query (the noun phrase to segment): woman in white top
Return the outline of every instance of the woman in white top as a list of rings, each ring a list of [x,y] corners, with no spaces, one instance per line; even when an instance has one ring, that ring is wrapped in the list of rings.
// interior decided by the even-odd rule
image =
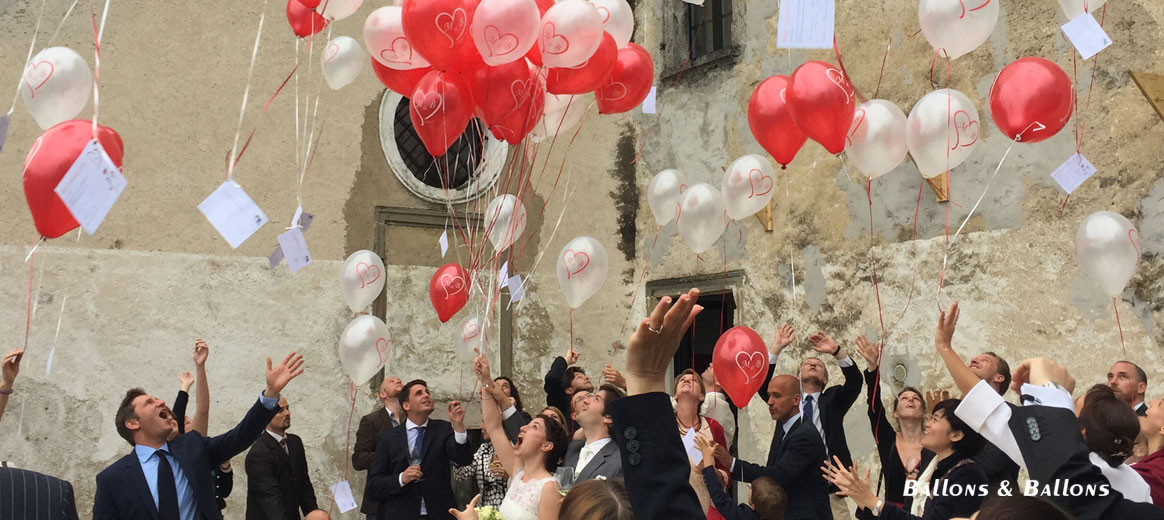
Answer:
[[[495,454],[507,473],[511,475],[507,492],[498,510],[506,520],[557,520],[562,497],[554,477],[554,472],[565,453],[569,438],[564,428],[552,418],[540,414],[520,429],[516,445],[501,441],[494,443]],[[493,439],[505,439],[501,409],[495,399],[496,392],[488,378],[488,363],[479,355],[474,364],[474,369],[483,385],[481,392],[483,425]],[[477,499],[464,511],[449,510],[460,520],[475,520],[477,516],[473,510]]]

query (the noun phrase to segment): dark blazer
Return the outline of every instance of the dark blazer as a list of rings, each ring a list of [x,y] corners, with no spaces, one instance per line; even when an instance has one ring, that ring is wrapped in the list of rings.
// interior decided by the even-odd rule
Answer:
[[[78,520],[78,515],[75,504],[73,488],[70,483],[58,478],[26,470],[0,467],[0,517],[21,520]]]
[[[1009,424],[1021,452],[1031,478],[1043,485],[1065,480],[1084,486],[1110,485],[1099,469],[1090,462],[1088,449],[1082,436],[1076,418],[1071,410],[1042,406],[1014,407]],[[1164,519],[1164,509],[1150,504],[1133,502],[1124,498],[1120,492],[1112,490],[1105,496],[1057,496],[1044,497],[1060,506],[1080,520],[1098,519],[1113,520],[1135,520]]]
[[[878,518],[884,520],[947,520],[953,518],[968,518],[977,512],[986,494],[976,492],[958,495],[934,496],[926,502],[923,516],[919,517],[913,515],[908,511],[891,504],[884,505]],[[985,490],[988,481],[983,469],[970,458],[956,454],[939,461],[931,481],[931,487],[944,485],[940,481],[946,481],[950,487],[959,486],[963,489]]]
[[[224,462],[245,450],[255,441],[276,413],[276,409],[268,409],[257,400],[241,421],[232,431],[213,437],[204,437],[196,431],[180,435],[168,443],[171,453],[180,465],[193,490],[199,519],[221,520],[222,516],[215,500],[215,487],[211,472]],[[136,454],[132,452],[115,462],[96,476],[97,487],[93,509],[93,520],[111,519],[128,520],[155,520],[158,513]]]
[[[797,419],[786,435],[782,424],[778,423],[772,441],[766,466],[761,466],[738,459],[732,475],[747,483],[761,476],[771,477],[785,489],[789,499],[785,520],[831,520],[832,516],[828,496],[828,486],[820,469],[826,457],[824,444],[812,423]]]
[[[224,472],[217,468],[213,471],[215,482],[215,488],[216,500],[219,510],[225,509],[226,505],[225,499],[229,496],[233,488],[233,470],[229,472]]]
[[[621,457],[617,443],[612,440],[600,449],[598,453],[594,455],[578,476],[577,481],[593,479],[600,476],[610,479],[623,480],[624,475]],[[586,440],[574,440],[569,443],[562,467],[572,467],[576,469],[581,455],[581,449],[585,446]]]
[[[754,510],[746,505],[737,504],[735,500],[723,488],[712,465],[701,469],[705,485],[708,490],[713,506],[726,520],[759,520],[760,518]]]
[[[523,410],[519,410],[508,418],[503,420],[502,425],[508,439],[510,440],[511,444],[516,443],[522,427],[532,421],[532,417],[528,413]]]
[[[842,367],[841,371],[844,378],[843,384],[829,387],[822,391],[818,403],[814,403],[814,413],[822,413],[821,420],[829,456],[838,456],[847,468],[852,465],[852,460],[845,435],[843,422],[845,415],[860,396],[862,387],[862,378],[860,369],[855,364],[848,367]],[[763,385],[757,394],[766,402],[768,397],[767,386],[774,374],[775,366],[771,364]]]
[[[409,450],[406,424],[399,425],[381,434],[377,441],[374,459],[369,470],[364,496],[380,503],[379,517],[408,520],[419,519],[421,498],[423,497],[429,519],[452,519],[447,510],[457,505],[451,485],[450,463],[467,466],[472,461],[473,449],[469,443],[461,444],[456,443],[451,424],[446,421],[430,419],[426,428],[421,456],[421,468],[424,479],[400,486],[400,475],[410,464]]]
[[[247,455],[245,464],[247,476],[247,500],[246,519],[251,520],[299,520],[301,511],[304,515],[318,508],[315,493],[310,480],[302,440],[296,435],[288,433],[286,440],[288,451],[284,451],[274,437],[264,433],[255,441]]]
[[[352,467],[357,470],[368,470],[374,457],[376,448],[376,441],[382,433],[396,426],[390,415],[383,405],[376,410],[362,417],[359,424],[352,456]],[[360,511],[366,515],[375,515],[379,510],[379,503],[365,496]]]
[[[575,431],[578,427],[576,423],[571,416],[572,415],[569,397],[562,386],[562,380],[568,367],[566,360],[562,357],[558,356],[553,361],[550,368],[544,378],[544,389],[546,393],[546,405],[558,408],[565,416],[566,423],[570,432]]]
[[[611,404],[612,432],[624,463],[625,483],[635,517],[643,519],[686,519],[703,518],[705,514],[690,483],[690,465],[677,428],[669,395],[660,392],[624,397]]]

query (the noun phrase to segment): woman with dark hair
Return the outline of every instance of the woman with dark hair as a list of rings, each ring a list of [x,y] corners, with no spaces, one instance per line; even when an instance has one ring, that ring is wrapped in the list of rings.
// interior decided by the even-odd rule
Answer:
[[[981,450],[984,439],[953,413],[961,400],[948,399],[936,404],[921,443],[936,454],[917,479],[912,507],[907,510],[879,499],[871,488],[868,477],[861,478],[855,464],[851,470],[842,466],[838,460],[834,463],[826,461],[822,469],[826,478],[840,489],[840,493],[849,497],[861,508],[869,510],[876,518],[895,520],[948,520],[952,518],[967,518],[975,513],[988,493],[988,480],[984,471],[972,458]]]
[[[635,520],[635,516],[630,503],[630,499],[625,486],[621,480],[590,479],[576,484],[562,502],[558,520]]]
[[[1110,483],[1113,489],[1122,493],[1124,497],[1135,502],[1153,503],[1150,486],[1138,472],[1124,462],[1132,454],[1134,443],[1140,431],[1140,422],[1132,408],[1118,398],[1110,387],[1097,383],[1076,401],[1079,426],[1089,451],[1089,460],[1100,470]]]
[[[514,401],[514,405],[518,413],[522,414],[526,419],[527,423],[531,418],[530,414],[525,411],[517,387],[509,377],[505,376],[497,376],[494,381],[506,396],[511,397]]]
[[[858,352],[869,362],[865,374],[868,402],[868,414],[873,435],[876,442],[880,459],[881,471],[878,487],[884,482],[885,502],[907,510],[911,509],[913,497],[904,495],[906,482],[916,480],[923,469],[929,465],[935,454],[922,445],[926,405],[920,391],[912,387],[906,387],[898,393],[893,403],[893,416],[899,428],[894,429],[887,419],[881,396],[879,382],[879,345],[873,346],[863,334],[856,341]]]

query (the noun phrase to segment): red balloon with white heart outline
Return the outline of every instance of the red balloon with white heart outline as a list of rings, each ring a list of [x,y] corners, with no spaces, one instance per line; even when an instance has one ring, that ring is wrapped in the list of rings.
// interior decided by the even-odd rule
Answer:
[[[470,291],[470,277],[463,267],[455,263],[450,263],[439,268],[434,274],[430,282],[429,292],[430,300],[441,322],[446,322],[464,307],[468,299]]]
[[[723,387],[736,406],[741,408],[747,405],[751,398],[760,388],[766,378],[769,367],[769,355],[763,339],[753,330],[745,326],[736,326],[723,333],[715,345],[713,353],[713,369],[717,383]]]
[[[615,114],[629,111],[643,102],[649,93],[653,83],[654,65],[650,53],[636,43],[629,43],[626,47],[619,49],[617,59],[607,82],[594,93],[597,105],[600,114]]]

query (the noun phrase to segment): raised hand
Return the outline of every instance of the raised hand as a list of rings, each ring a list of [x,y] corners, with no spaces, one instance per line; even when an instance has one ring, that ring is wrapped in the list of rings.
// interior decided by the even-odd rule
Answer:
[[[858,468],[855,462],[851,469],[846,469],[838,458],[834,456],[833,462],[826,460],[821,469],[825,479],[837,486],[840,495],[847,496],[853,500],[859,507],[871,509],[875,506],[878,500],[871,487],[869,478],[870,470],[866,470],[864,478],[860,478]]]
[[[702,459],[700,465],[701,468],[705,468],[714,464],[715,458],[715,443],[712,441],[700,436],[695,436],[695,444],[702,454]]]
[[[673,303],[670,297],[662,298],[649,317],[642,320],[627,343],[626,366],[626,375],[628,395],[665,391],[666,372],[681,339],[703,307],[695,304],[699,296],[699,289],[691,289],[688,293],[681,296]]]
[[[931,409],[938,403],[945,400],[950,399],[950,393],[946,390],[931,390],[926,392],[925,397],[926,401],[925,405],[927,409]]]
[[[194,381],[193,375],[188,371],[184,371],[179,377],[181,384],[181,391],[188,392],[189,388],[193,385]]]
[[[626,379],[618,370],[613,368],[609,362],[602,373],[605,382],[612,384],[620,388],[626,389]]]
[[[11,389],[15,379],[18,374],[22,357],[25,352],[23,349],[13,349],[8,352],[0,362],[0,368],[2,372],[2,379],[0,379],[0,389]]]
[[[278,398],[280,392],[291,380],[303,373],[302,365],[304,364],[303,356],[291,351],[279,365],[272,366],[271,358],[267,358],[267,363],[266,380],[267,386],[263,395],[268,398]]]
[[[717,443],[713,443],[714,451],[714,460],[721,465],[730,467],[732,462],[732,457],[725,446]]]
[[[464,422],[466,412],[461,402],[459,401],[453,401],[448,404],[448,415],[455,432],[461,432],[465,431]]]
[[[563,357],[568,365],[574,365],[578,360],[580,356],[577,352],[572,349],[572,344]]]
[[[822,331],[819,331],[809,337],[809,341],[812,345],[812,349],[819,353],[831,355],[836,355],[840,353],[840,347],[832,338]]]
[[[789,324],[785,324],[777,331],[774,342],[770,350],[772,354],[780,354],[784,348],[785,348],[793,342],[795,338],[795,329]]]
[[[490,367],[487,359],[480,352],[480,350],[475,348],[474,351],[479,355],[474,359],[473,370],[481,382],[487,386],[491,383],[492,380],[490,376]]]
[[[867,361],[868,365],[867,371],[873,372],[879,366],[881,343],[874,345],[867,339],[865,335],[860,335],[856,340],[857,349],[859,354]]]
[[[197,367],[204,367],[209,352],[207,343],[201,339],[197,339],[194,349],[193,356],[193,361]]]
[[[478,516],[475,510],[477,504],[481,497],[481,495],[479,494],[474,497],[463,511],[459,511],[454,508],[450,508],[448,512],[451,515],[457,520],[477,520]]]
[[[960,312],[958,302],[954,301],[948,311],[941,311],[939,317],[935,333],[935,346],[940,349],[948,349],[952,348],[952,337],[955,331]]]
[[[1025,382],[1038,386],[1048,382],[1055,383],[1065,388],[1068,393],[1072,393],[1075,386],[1075,380],[1064,367],[1046,358],[1031,358],[1023,361],[1013,373],[1012,387],[1016,392],[1021,394],[1021,387]]]

